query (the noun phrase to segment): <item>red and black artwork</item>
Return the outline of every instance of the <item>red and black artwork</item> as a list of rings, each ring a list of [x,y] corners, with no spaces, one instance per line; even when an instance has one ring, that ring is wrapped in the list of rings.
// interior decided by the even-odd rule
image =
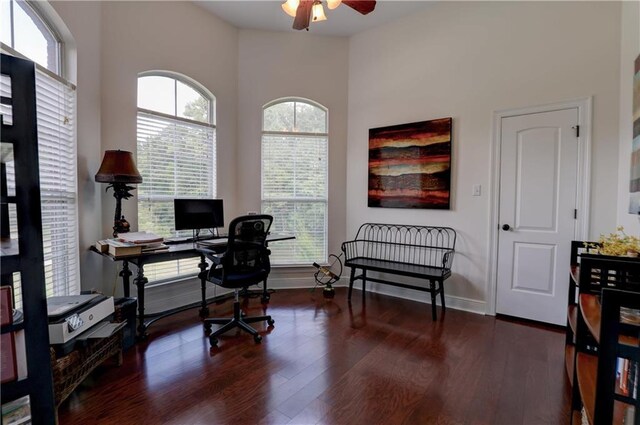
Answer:
[[[450,209],[451,151],[452,118],[444,118],[434,120],[370,129],[369,134],[369,150],[368,207],[407,208]]]

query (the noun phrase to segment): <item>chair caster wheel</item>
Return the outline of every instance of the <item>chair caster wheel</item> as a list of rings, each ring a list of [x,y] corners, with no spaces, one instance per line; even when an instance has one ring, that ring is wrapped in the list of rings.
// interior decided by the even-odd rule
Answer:
[[[254,342],[257,344],[261,343],[262,339],[262,336],[258,335],[255,335],[254,338]]]
[[[210,345],[213,349],[213,347],[217,347],[218,341],[219,340],[215,337],[209,337]]]
[[[268,321],[267,319],[267,323],[269,326],[273,326],[275,322],[273,319],[269,319]]]

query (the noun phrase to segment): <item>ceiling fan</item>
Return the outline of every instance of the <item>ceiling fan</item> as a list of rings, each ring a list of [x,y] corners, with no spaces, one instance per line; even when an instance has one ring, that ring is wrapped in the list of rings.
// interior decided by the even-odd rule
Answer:
[[[310,23],[319,21],[326,20],[321,0],[288,0],[281,6],[286,13],[295,18],[293,24],[293,29],[300,30],[304,29],[308,30]],[[327,0],[327,5],[330,9],[334,9],[342,3],[350,7],[360,13],[366,15],[375,9],[376,4],[376,0]]]

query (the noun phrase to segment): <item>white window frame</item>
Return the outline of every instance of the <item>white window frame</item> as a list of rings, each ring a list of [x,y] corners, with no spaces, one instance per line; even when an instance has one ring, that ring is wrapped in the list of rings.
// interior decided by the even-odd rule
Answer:
[[[59,78],[66,82],[63,77],[68,76],[63,66],[65,57],[65,46],[60,33],[41,11],[37,1],[13,0],[10,3],[11,38],[11,44],[7,46],[4,42],[2,45],[3,49],[9,47],[8,53],[14,56],[27,59],[32,60],[14,48],[15,44],[14,17],[14,2],[19,2],[27,6],[25,12],[31,17],[37,19],[36,26],[40,26],[50,34],[55,39],[56,43],[55,49],[56,51],[55,66],[55,70],[50,69],[40,64],[40,70],[47,73],[54,78]]]
[[[143,108],[137,107],[136,120],[139,126],[140,114],[154,117],[159,119],[184,123],[189,125],[212,129],[214,138],[213,145],[214,157],[217,157],[217,135],[216,118],[215,114],[216,110],[216,97],[202,86],[200,83],[184,75],[174,72],[163,70],[155,70],[153,71],[146,71],[138,74],[138,79],[145,77],[162,77],[174,80],[174,101],[177,102],[177,82],[180,82],[192,89],[208,101],[208,123],[178,116],[176,107],[176,115],[161,112]],[[198,269],[196,265],[200,259],[184,259],[182,260],[172,260],[167,262],[151,264],[146,266],[147,276],[151,268],[155,267],[162,267],[161,264],[172,263],[176,263],[177,273],[172,276],[155,280],[149,282],[148,287],[158,286],[170,283],[193,278],[198,275]],[[138,201],[152,201],[164,202],[173,200],[175,198],[168,196],[158,196],[146,197],[139,194]],[[215,181],[211,183],[211,198],[217,197],[217,186],[218,182],[217,175],[217,164],[215,164],[214,175]],[[183,267],[187,271],[183,273],[179,272]],[[140,209],[138,212],[138,219],[140,216]],[[174,232],[174,237],[179,234]],[[181,263],[188,263],[184,265]]]
[[[323,227],[324,239],[324,245],[323,250],[325,254],[324,258],[313,259],[321,263],[326,263],[328,260],[328,238],[329,192],[328,182],[329,168],[328,164],[329,156],[329,113],[328,108],[319,103],[312,100],[300,97],[286,97],[273,100],[264,105],[262,109],[261,126],[261,151],[264,146],[264,136],[321,137],[325,137],[327,145],[326,156],[325,161],[327,165],[324,170],[326,174],[324,191],[325,195],[324,198],[281,197],[265,199],[264,194],[264,186],[263,171],[264,163],[261,159],[261,211],[264,211],[264,202],[282,202],[305,203],[303,202],[316,203],[323,202],[325,206],[325,211]],[[265,130],[265,111],[271,107],[280,104],[289,102],[294,102],[293,113],[294,117],[294,131],[296,120],[296,110],[295,103],[303,103],[322,110],[326,113],[325,127],[326,131],[321,133],[289,131],[279,131]],[[276,267],[298,266],[310,264],[306,261],[294,260],[281,263],[273,260],[272,265]],[[296,244],[297,240],[280,243],[281,245],[285,243]],[[274,216],[274,221],[278,218]]]
[[[63,125],[68,125],[67,134],[71,135],[65,139],[70,143],[67,159],[68,163],[67,174],[71,177],[67,181],[69,185],[74,187],[72,191],[62,191],[61,195],[48,196],[49,190],[41,184],[43,231],[46,227],[45,221],[50,217],[47,201],[65,200],[70,215],[67,219],[73,219],[73,229],[65,233],[64,238],[60,238],[60,243],[54,239],[45,245],[51,245],[51,253],[45,248],[45,256],[46,296],[74,295],[80,292],[81,287],[80,272],[79,249],[77,157],[77,128],[75,124],[77,115],[76,102],[76,86],[65,79],[63,64],[63,59],[65,52],[65,45],[59,33],[41,10],[38,4],[30,1],[19,1],[27,6],[26,13],[36,21],[36,26],[41,32],[46,31],[55,41],[55,70],[49,69],[39,63],[35,63],[37,90],[39,86],[38,80],[43,83],[48,78],[54,81],[46,84],[59,84],[72,95],[64,100],[67,104],[61,108],[70,108],[71,115],[64,115]],[[15,43],[13,9],[14,5],[11,1],[10,17],[11,23],[11,40],[12,46],[0,43],[0,50],[7,54],[24,59],[34,61],[12,47]],[[21,295],[19,277],[14,274],[14,298],[18,308],[21,304]],[[46,130],[47,137],[42,138],[44,129],[38,125],[39,143],[48,138],[52,138],[51,129]],[[61,268],[54,267],[55,263],[59,265],[61,261],[67,265]],[[58,226],[54,225],[52,235],[57,234]],[[54,192],[61,192],[58,187]],[[43,160],[39,163],[43,167]],[[41,177],[43,171],[41,167]]]

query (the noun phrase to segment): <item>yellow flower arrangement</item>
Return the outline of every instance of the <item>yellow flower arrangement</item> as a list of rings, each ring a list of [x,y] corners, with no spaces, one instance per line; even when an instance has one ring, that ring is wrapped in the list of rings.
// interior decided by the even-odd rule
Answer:
[[[627,235],[624,231],[623,225],[616,228],[616,233],[611,233],[607,236],[601,235],[599,239],[599,244],[593,244],[585,243],[586,247],[594,250],[599,254],[615,256],[638,256],[640,253],[640,237]]]

